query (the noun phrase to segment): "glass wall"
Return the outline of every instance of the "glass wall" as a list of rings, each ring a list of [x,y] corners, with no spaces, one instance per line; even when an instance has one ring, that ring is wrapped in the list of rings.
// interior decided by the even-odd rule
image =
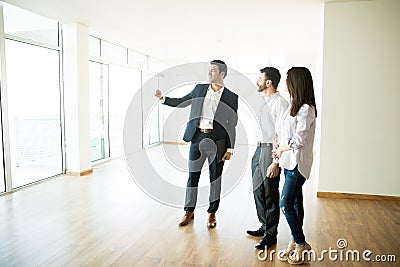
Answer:
[[[123,155],[123,131],[125,118],[128,107],[136,93],[140,91],[141,83],[142,71],[135,69],[113,65],[110,65],[109,96],[109,110],[110,118],[109,122],[110,148],[110,157],[118,157]]]
[[[118,157],[123,155],[123,132],[125,115],[129,105],[132,100],[137,93],[141,93],[142,84],[146,81],[145,77],[155,75],[148,72],[156,73],[162,66],[160,62],[145,55],[117,45],[93,36],[89,36],[89,53],[91,61],[90,80],[91,99],[92,161],[107,157]],[[144,147],[153,144],[159,143],[161,140],[160,117],[159,106],[156,106],[148,117],[142,119],[142,146]],[[102,107],[103,111],[109,112],[103,116],[109,118],[108,123],[99,123],[99,109],[98,100],[99,95],[104,95],[104,88],[108,87],[108,105],[104,102]],[[109,137],[109,155],[103,155],[99,152],[101,147],[95,144],[100,141],[100,130]],[[98,67],[94,67],[94,61],[101,62],[95,64],[108,66],[108,84],[104,83],[104,73],[102,74]],[[154,92],[146,92],[152,95]]]
[[[90,61],[90,75],[89,79],[90,91],[90,104],[91,152],[91,160],[94,161],[111,157],[113,158],[123,156],[123,131],[126,112],[131,101],[137,92],[139,92],[141,86],[142,72],[138,70],[111,64],[106,64]]]
[[[1,164],[0,169],[0,193],[2,193],[6,191],[6,183],[5,179],[4,164]],[[0,142],[0,159],[3,163],[3,153],[1,153],[3,150],[3,142]],[[0,126],[0,132],[1,136],[3,134],[2,131],[2,126]],[[1,116],[1,111],[0,114]]]
[[[8,151],[4,151],[2,141],[0,144],[0,167],[0,193],[12,188],[19,187],[46,178],[64,173],[63,101],[61,58],[62,47],[59,23],[49,19],[0,1],[3,13],[4,32],[0,32],[0,41],[4,42],[4,53],[0,49],[2,58],[1,88],[1,111],[5,126],[0,123],[0,133]],[[89,35],[89,48],[90,62],[89,66],[91,161],[112,157],[123,156],[123,128],[126,111],[135,94],[141,93],[142,84],[150,74],[154,75],[161,67],[160,62],[146,55]],[[142,130],[146,122],[146,132],[139,130],[142,137],[142,146],[161,142],[159,105],[148,118],[143,118]]]
[[[23,9],[10,5],[6,3],[3,3],[4,17],[4,31],[6,35],[11,35],[15,38],[25,40],[42,44],[47,46],[59,47],[58,28],[59,24],[55,21],[38,15]]]
[[[154,100],[149,103],[143,103],[143,105],[152,104],[150,108],[150,112],[147,116],[143,118],[144,123],[143,140],[144,146],[152,145],[157,143],[161,141],[160,116],[160,104],[153,96],[153,92],[141,92],[144,94],[150,94],[150,100]],[[151,78],[154,84],[149,87],[154,87],[154,92],[158,88],[160,88],[160,79],[163,78],[156,75]],[[148,95],[147,97],[143,99],[148,99]]]
[[[90,143],[91,161],[103,159],[110,156],[108,125],[109,127],[108,110],[108,65],[95,62],[89,62],[89,83],[90,105]]]
[[[59,76],[59,51],[11,40],[5,40],[7,80],[9,133],[11,158],[12,184],[14,188],[52,176],[63,173],[62,158],[62,148],[61,125],[60,120],[61,116]]]
[[[9,160],[5,163],[9,168],[10,172],[6,181],[13,185],[9,188],[16,188],[43,179],[60,174],[64,172],[63,161],[63,148],[61,115],[60,57],[59,34],[59,26],[57,22],[2,2],[4,26],[4,52],[1,56],[6,58],[3,62],[5,70],[5,79],[1,79],[2,107],[7,106],[6,112],[2,111],[6,117],[7,129],[3,136],[10,148]]]

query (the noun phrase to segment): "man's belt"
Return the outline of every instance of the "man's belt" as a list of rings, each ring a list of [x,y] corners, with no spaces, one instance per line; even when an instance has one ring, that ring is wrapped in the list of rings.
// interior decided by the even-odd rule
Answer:
[[[274,145],[271,143],[264,143],[258,142],[257,146],[260,147],[268,147]]]
[[[198,128],[199,131],[203,133],[211,133],[213,129],[206,129]]]

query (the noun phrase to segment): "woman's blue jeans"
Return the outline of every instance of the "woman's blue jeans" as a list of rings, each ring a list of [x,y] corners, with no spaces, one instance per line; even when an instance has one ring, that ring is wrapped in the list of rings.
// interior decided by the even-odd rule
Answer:
[[[285,180],[281,195],[280,204],[280,208],[286,219],[289,225],[291,231],[292,237],[297,244],[301,244],[305,243],[305,238],[303,230],[303,225],[304,213],[303,202],[302,187],[306,179],[299,173],[297,166],[292,170],[284,169]]]

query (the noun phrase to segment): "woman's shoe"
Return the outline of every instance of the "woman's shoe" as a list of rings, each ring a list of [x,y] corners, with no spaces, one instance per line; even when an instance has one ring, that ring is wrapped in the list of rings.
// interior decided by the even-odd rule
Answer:
[[[298,265],[302,264],[306,261],[308,261],[311,259],[306,259],[304,258],[305,254],[309,255],[310,254],[306,253],[307,251],[311,250],[311,246],[307,243],[302,247],[296,247],[293,254],[289,255],[288,258],[288,263],[292,265]]]
[[[279,260],[284,262],[288,261],[288,256],[293,253],[296,248],[296,245],[294,241],[292,240],[290,241],[289,242],[288,247],[284,250],[280,250],[277,255]]]

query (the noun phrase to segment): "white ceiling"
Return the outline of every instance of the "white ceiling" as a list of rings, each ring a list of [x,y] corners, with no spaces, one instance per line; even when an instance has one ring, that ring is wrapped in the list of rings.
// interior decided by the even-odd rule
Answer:
[[[201,61],[213,58],[229,59],[233,61],[240,61],[244,59],[254,59],[269,60],[273,57],[286,59],[291,57],[313,55],[322,51],[323,15],[323,3],[331,2],[368,1],[364,0],[228,0],[92,0],[5,0],[9,3],[64,23],[72,23],[77,22],[87,25],[91,34],[109,41],[149,55],[162,60],[180,62],[197,60]]]
[[[157,0],[33,0],[7,0],[6,2],[59,21],[65,23],[79,22],[88,26],[91,34],[164,60],[186,61],[191,60],[208,60],[215,57],[236,59],[241,58],[254,58],[264,54],[282,54],[289,55],[299,53],[306,54],[313,53],[321,44],[323,17],[323,0],[249,0],[245,1],[219,0],[171,0],[165,1]]]

